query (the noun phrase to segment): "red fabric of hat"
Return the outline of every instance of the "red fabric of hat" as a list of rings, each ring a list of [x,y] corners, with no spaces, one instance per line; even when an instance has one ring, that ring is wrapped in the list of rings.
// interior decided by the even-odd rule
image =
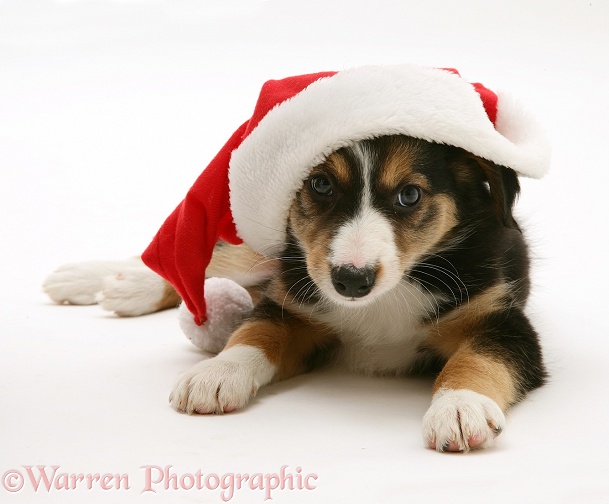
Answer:
[[[180,295],[190,312],[194,315],[196,323],[200,325],[207,321],[204,293],[205,271],[210,262],[215,244],[221,239],[232,244],[238,244],[243,242],[237,235],[230,208],[229,197],[228,171],[231,154],[272,108],[297,94],[311,83],[323,77],[333,76],[335,72],[324,72],[268,81],[263,86],[252,117],[237,130],[198,178],[183,200],[166,220],[151,243],[142,256],[144,263],[170,283]]]

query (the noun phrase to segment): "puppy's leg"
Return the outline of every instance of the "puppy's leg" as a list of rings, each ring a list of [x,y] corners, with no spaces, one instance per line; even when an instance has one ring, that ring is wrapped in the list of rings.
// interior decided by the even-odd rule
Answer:
[[[97,301],[103,309],[114,312],[117,316],[126,317],[139,316],[179,306],[181,299],[173,287],[167,282],[143,264],[139,267],[123,269],[116,274],[105,277],[102,281],[102,289],[97,297]]]
[[[138,316],[177,306],[181,299],[170,285],[143,264],[140,257],[115,261],[89,261],[64,265],[47,277],[43,284],[43,289],[52,300],[60,304],[89,305],[99,303],[104,309],[115,312],[120,316]]]
[[[465,345],[451,357],[437,379],[434,388],[432,403],[423,420],[423,435],[428,446],[439,451],[467,451],[471,448],[483,448],[491,445],[495,436],[503,430],[505,422],[504,411],[515,397],[515,385],[509,370],[505,365],[499,361],[477,353]]]
[[[287,313],[282,313],[280,307],[265,299],[257,306],[253,318],[234,332],[223,351],[215,357],[202,361],[186,372],[179,376],[169,400],[177,411],[190,413],[225,413],[244,407],[258,389],[274,380],[284,379],[310,370],[312,358],[316,352],[331,344],[334,340],[333,335],[322,327],[311,324]]]
[[[143,264],[139,257],[120,261],[89,261],[64,265],[47,277],[43,284],[43,289],[52,300],[59,304],[89,305],[99,303],[101,307],[120,316],[137,316],[179,306],[180,298],[171,285]],[[244,287],[252,287],[251,294],[256,295],[255,287],[269,278],[275,273],[277,264],[275,260],[263,258],[244,245],[236,246],[221,243],[216,246],[212,260],[207,269],[208,276],[218,276],[232,279]]]
[[[483,448],[491,446],[495,437],[503,430],[505,423],[504,413],[509,407],[517,402],[529,391],[541,385],[545,377],[537,335],[524,314],[517,308],[489,315],[471,337],[463,340],[448,360],[435,382],[432,403],[423,420],[423,436],[428,446],[439,451],[467,451],[473,448]]]
[[[98,301],[102,308],[114,312],[120,316],[138,316],[178,306],[181,300],[179,296],[172,286],[141,263],[141,267],[122,270],[115,275],[104,278],[102,284],[102,290],[98,297]],[[256,286],[274,273],[276,265],[276,261],[263,258],[244,245],[235,246],[220,242],[214,249],[212,259],[206,271],[207,276],[213,276],[229,278],[243,286],[248,288],[253,298],[257,295]]]
[[[233,245],[223,242],[219,242],[215,247],[211,261],[206,270],[206,277],[218,277],[231,279],[240,285],[246,288],[258,286],[271,278],[275,275],[280,264],[278,260],[265,257],[253,251],[246,244],[237,245]]]
[[[125,260],[105,261],[89,261],[67,264],[60,267],[46,278],[43,284],[43,290],[55,303],[62,304],[89,305],[98,303],[98,297],[103,287],[104,278],[116,275],[125,270],[136,268],[145,268],[140,258],[136,257]]]

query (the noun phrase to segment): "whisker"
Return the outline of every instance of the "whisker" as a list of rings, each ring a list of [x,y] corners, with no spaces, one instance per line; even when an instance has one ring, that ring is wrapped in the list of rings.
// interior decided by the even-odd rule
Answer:
[[[298,290],[294,296],[294,297],[298,302],[299,300],[299,305],[300,307],[304,304],[306,296],[306,295],[309,291],[312,285],[313,286],[314,285],[312,280],[308,279],[310,280],[302,287]],[[305,288],[306,290],[302,297],[299,295],[302,293]]]
[[[295,267],[287,269],[288,270],[283,270],[282,273],[287,273],[295,271],[307,271],[307,267],[305,266],[295,266]]]
[[[271,250],[271,251],[279,249],[279,250],[284,251],[290,247],[299,248],[300,246],[298,242],[288,240],[280,243],[278,242],[269,243],[269,244],[253,251],[257,254],[266,257],[273,258],[273,254],[267,254],[267,251]]]
[[[279,233],[283,234],[287,231],[284,229],[277,229],[269,226],[251,218],[247,216],[243,216],[244,219],[246,219],[252,223],[267,229],[278,232]]]
[[[450,260],[446,257],[437,253],[432,253],[430,254],[425,256],[425,260],[428,258],[436,258],[442,260],[447,263],[454,272],[458,275],[458,270]],[[421,261],[421,263],[426,263],[423,261]],[[438,265],[438,267],[442,267],[440,266]]]
[[[411,289],[415,287],[407,282],[401,282],[397,285],[406,289],[411,296],[417,301],[425,313],[429,312],[428,310],[419,298],[415,295]],[[421,284],[418,284],[429,293],[436,305],[436,310],[431,303],[431,299],[429,302],[431,311],[435,314],[439,322],[439,317],[440,307],[438,302],[436,298],[433,294],[428,288]],[[408,276],[406,277],[412,281],[417,281]]]
[[[419,271],[419,273],[426,275],[427,275],[440,282],[449,290],[451,294],[454,299],[456,304],[458,304],[458,301],[455,293],[451,287],[445,282],[440,278],[430,273],[423,271]],[[420,282],[424,282],[428,285],[434,288],[434,284],[432,282],[423,280],[424,279],[416,279]],[[461,301],[463,300],[463,296],[461,292]]]
[[[307,280],[307,277],[303,277],[290,286],[285,295],[281,305],[282,309],[282,318],[283,320],[284,309],[287,298],[291,290],[299,283],[305,280]]]
[[[307,288],[302,297],[302,300],[299,305],[299,308],[302,308],[304,305],[311,289],[315,289],[316,287],[314,282],[310,281]],[[298,297],[298,294],[295,296]]]
[[[468,302],[469,300],[469,293],[465,284],[461,279],[451,274],[450,275],[446,272],[444,272],[448,277],[454,281],[456,285],[460,295],[460,300],[457,300],[457,296],[451,287],[447,283],[437,276],[427,272],[419,270],[420,273],[430,276],[444,285],[445,285],[452,295],[457,305],[464,302],[464,293],[461,285],[463,286]],[[417,269],[422,266],[426,267],[433,270],[436,269],[433,265],[418,265]],[[429,286],[433,286],[432,282],[427,282]]]
[[[410,304],[407,299],[403,291],[398,289],[394,289],[391,291],[393,294],[395,299],[397,303],[398,299],[398,293],[402,298],[404,302],[404,304],[403,305],[408,315],[410,320],[412,321],[414,317],[413,316],[412,310]]]
[[[459,271],[449,259],[436,253],[428,256],[429,258],[434,257],[444,261],[451,267],[452,271],[437,264],[431,264],[421,261],[417,266],[417,268],[425,268],[434,269],[443,273],[455,282],[456,286],[460,293],[461,298],[461,302],[463,302],[463,289],[468,303],[470,299],[470,297],[468,285],[462,280],[459,274]],[[434,278],[441,281],[441,279],[437,277]],[[475,285],[470,284],[470,288]]]

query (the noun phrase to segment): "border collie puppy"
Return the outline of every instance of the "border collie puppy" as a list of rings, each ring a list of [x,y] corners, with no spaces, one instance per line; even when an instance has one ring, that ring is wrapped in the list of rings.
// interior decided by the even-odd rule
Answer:
[[[245,247],[218,243],[208,273],[242,281],[258,301],[250,318],[233,333],[220,355],[203,361],[179,378],[169,399],[176,410],[191,413],[223,413],[243,408],[261,386],[308,371],[331,358],[358,372],[396,375],[425,371],[437,372],[432,403],[422,423],[426,445],[438,450],[461,451],[489,446],[505,425],[504,412],[543,382],[545,373],[537,335],[523,311],[529,291],[527,245],[511,211],[520,188],[515,171],[495,165],[461,149],[403,136],[386,136],[339,149],[311,171],[291,204],[284,250],[276,259],[263,258]],[[180,298],[170,286],[137,260],[123,262],[85,263],[66,266],[47,279],[45,289],[55,301],[94,302],[96,293],[104,307],[124,315],[137,315],[175,306]]]
[[[303,75],[265,82],[251,118],[236,130],[163,225],[141,258],[119,263],[97,262],[65,266],[46,280],[45,289],[54,301],[77,303],[97,302],[121,315],[140,315],[183,303],[191,325],[209,337],[212,333],[211,315],[237,304],[223,290],[217,298],[209,296],[210,277],[226,277],[248,289],[251,296],[232,282],[224,281],[243,292],[249,314],[237,324],[223,326],[227,337],[213,350],[218,353],[179,376],[169,400],[177,411],[203,414],[228,412],[244,407],[259,388],[273,381],[289,378],[331,361],[358,372],[397,375],[429,371],[437,373],[431,405],[422,422],[425,444],[439,451],[463,451],[490,446],[505,424],[504,412],[543,382],[546,376],[537,334],[523,311],[529,292],[529,262],[524,237],[511,212],[520,189],[517,175],[542,177],[549,165],[549,148],[536,123],[508,97],[462,79],[456,70],[396,65]]]

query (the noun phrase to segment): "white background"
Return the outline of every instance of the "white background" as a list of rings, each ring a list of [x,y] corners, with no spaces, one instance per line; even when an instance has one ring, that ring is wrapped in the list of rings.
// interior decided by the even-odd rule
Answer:
[[[316,491],[274,491],[273,502],[414,502],[584,503],[609,502],[609,451],[607,447],[609,360],[607,209],[609,122],[609,3],[600,1],[362,1],[80,1],[0,0],[0,402],[0,473],[30,465],[60,465],[59,473],[128,473],[131,490],[34,491],[29,483],[12,495],[0,486],[0,502],[220,502],[220,491],[176,491],[156,486],[157,493],[144,492],[144,465],[174,466],[175,473],[275,473],[284,465],[317,475]],[[406,63],[457,67],[468,80],[509,91],[523,100],[545,125],[554,147],[552,172],[541,181],[525,180],[518,211],[533,246],[535,290],[528,310],[541,334],[552,376],[549,384],[510,412],[507,428],[492,450],[464,455],[441,455],[424,448],[419,425],[429,402],[429,380],[366,378],[325,371],[304,376],[264,389],[245,411],[223,416],[190,416],[176,414],[166,401],[174,377],[201,358],[181,333],[172,311],[137,319],[118,319],[96,307],[53,306],[39,289],[44,277],[62,263],[79,260],[123,258],[140,253],[210,159],[252,111],[260,85],[269,78],[375,63]],[[264,492],[242,489],[231,502],[264,503]]]

